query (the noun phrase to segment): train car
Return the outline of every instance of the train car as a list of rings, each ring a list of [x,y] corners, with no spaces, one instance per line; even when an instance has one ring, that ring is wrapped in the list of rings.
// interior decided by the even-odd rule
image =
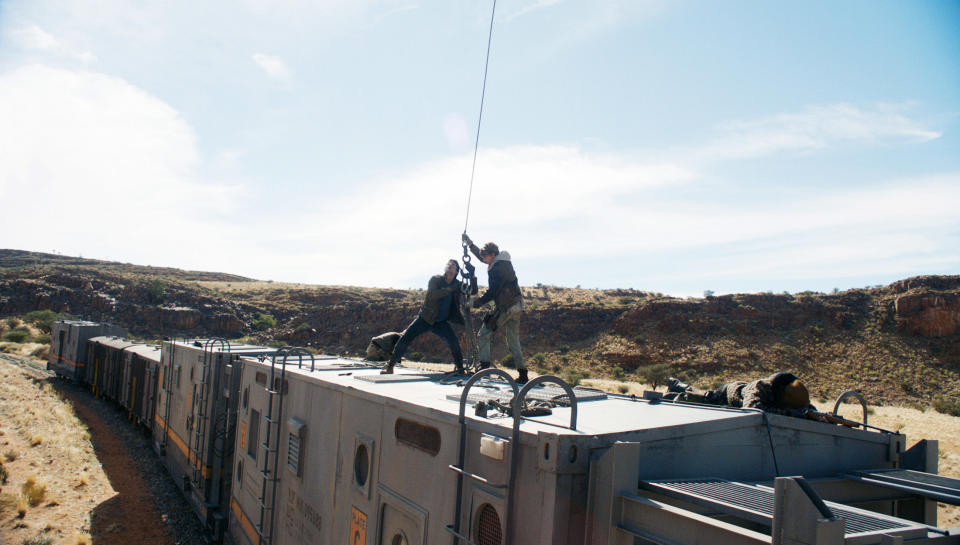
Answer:
[[[155,450],[168,471],[184,492],[191,506],[206,526],[213,540],[219,539],[223,532],[232,474],[232,463],[239,378],[236,365],[238,356],[266,357],[277,351],[267,347],[232,343],[221,339],[198,339],[178,341],[164,341],[161,349],[160,378],[158,382],[155,407],[151,428]]]
[[[126,335],[126,330],[118,326],[85,321],[62,320],[54,322],[51,331],[51,348],[47,368],[52,371],[58,376],[82,383],[88,383],[87,360],[87,342],[90,338],[100,336],[117,336],[122,337]]]
[[[960,543],[959,533],[936,529],[936,498],[960,500],[960,481],[936,476],[937,442],[921,442],[907,451],[904,435],[869,427],[865,421],[854,428],[751,410],[625,397],[569,386],[557,377],[539,377],[520,389],[502,370],[486,370],[463,382],[442,374],[403,369],[390,376],[351,360],[326,361],[323,365],[285,365],[243,357],[239,414],[227,539],[237,545],[302,545],[318,543],[421,545],[441,543],[551,545],[665,543],[789,544]],[[912,479],[909,487],[892,484],[894,479]]]
[[[98,336],[87,340],[87,382],[95,395],[119,402],[123,375],[127,357],[125,350],[139,344],[125,337],[111,336]]]
[[[159,383],[159,376],[161,347],[158,345],[137,344],[125,349],[126,361],[123,370],[119,402],[122,407],[128,410],[134,421],[149,428],[153,421]]]

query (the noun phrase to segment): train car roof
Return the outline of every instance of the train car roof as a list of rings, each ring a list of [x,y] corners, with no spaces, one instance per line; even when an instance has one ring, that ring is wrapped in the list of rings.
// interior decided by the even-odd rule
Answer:
[[[571,406],[553,406],[549,415],[524,419],[521,428],[524,433],[547,432],[564,435],[607,435],[700,423],[716,423],[748,418],[759,418],[758,411],[718,407],[668,403],[659,403],[582,388],[574,388],[578,400],[576,430],[567,429],[571,421]],[[381,397],[384,403],[405,403],[429,412],[440,412],[457,417],[465,378],[461,380],[444,380],[451,377],[442,373],[398,366],[394,375],[380,375],[380,369],[360,361],[328,356],[314,362],[315,371],[311,371],[309,360],[299,367],[295,364],[287,366],[287,378],[300,378],[326,387]],[[475,419],[473,406],[478,400],[496,399],[507,405],[513,393],[505,382],[481,380],[470,389],[465,416]],[[544,388],[534,388],[526,399],[549,400],[565,392],[558,387],[548,383]],[[486,423],[512,428],[512,418],[504,416],[500,419],[496,410],[490,410]],[[244,357],[245,362],[257,364],[267,371],[271,362]]]
[[[137,344],[126,349],[128,351],[136,354],[146,359],[159,363],[161,358],[161,350],[159,345]]]
[[[89,339],[89,342],[96,343],[115,348],[126,348],[140,344],[144,344],[124,337],[112,336],[97,336]]]
[[[225,340],[223,344],[218,340],[201,338],[195,339],[185,339],[166,341],[173,345],[196,350],[204,350],[205,348],[214,352],[225,352],[234,354],[253,353],[258,354],[275,352],[279,349],[263,346],[253,345],[241,343],[231,343]]]

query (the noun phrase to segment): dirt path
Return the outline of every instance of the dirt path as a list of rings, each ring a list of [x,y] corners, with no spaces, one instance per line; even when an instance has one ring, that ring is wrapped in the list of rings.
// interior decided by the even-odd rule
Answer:
[[[123,441],[100,416],[94,409],[86,405],[76,392],[61,389],[67,399],[71,401],[81,421],[88,426],[95,454],[116,495],[96,506],[90,514],[93,543],[97,545],[125,545],[135,543],[139,545],[172,545],[174,542],[165,529],[153,498],[128,453]]]

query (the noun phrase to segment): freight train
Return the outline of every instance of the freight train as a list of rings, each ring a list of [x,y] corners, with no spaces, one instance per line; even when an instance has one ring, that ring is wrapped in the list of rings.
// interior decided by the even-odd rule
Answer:
[[[558,377],[541,376],[521,387],[504,371],[490,368],[468,378],[407,367],[383,376],[375,363],[313,354],[303,349],[238,345],[222,339],[165,340],[160,348],[125,340],[123,330],[102,324],[63,321],[54,326],[48,368],[114,400],[150,433],[158,457],[203,523],[210,541],[238,545],[402,545],[446,543],[471,545],[692,544],[960,544],[960,529],[937,528],[937,502],[960,504],[960,480],[937,475],[938,442],[924,439],[907,449],[906,436],[868,425],[865,403],[862,424],[849,427],[762,412],[667,400],[652,391],[641,398],[570,386]]]

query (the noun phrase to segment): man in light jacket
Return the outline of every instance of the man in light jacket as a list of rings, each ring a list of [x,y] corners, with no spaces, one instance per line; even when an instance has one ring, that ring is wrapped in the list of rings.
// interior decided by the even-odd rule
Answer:
[[[482,249],[476,246],[465,233],[462,238],[469,246],[472,253],[488,266],[488,290],[479,298],[473,301],[473,307],[478,308],[491,301],[494,301],[494,311],[485,318],[478,335],[479,357],[482,369],[490,367],[490,348],[492,333],[498,329],[504,329],[507,345],[519,374],[517,382],[524,385],[528,380],[528,373],[523,358],[519,337],[519,325],[523,310],[523,298],[509,252],[499,250],[498,246],[492,242],[486,243]]]

